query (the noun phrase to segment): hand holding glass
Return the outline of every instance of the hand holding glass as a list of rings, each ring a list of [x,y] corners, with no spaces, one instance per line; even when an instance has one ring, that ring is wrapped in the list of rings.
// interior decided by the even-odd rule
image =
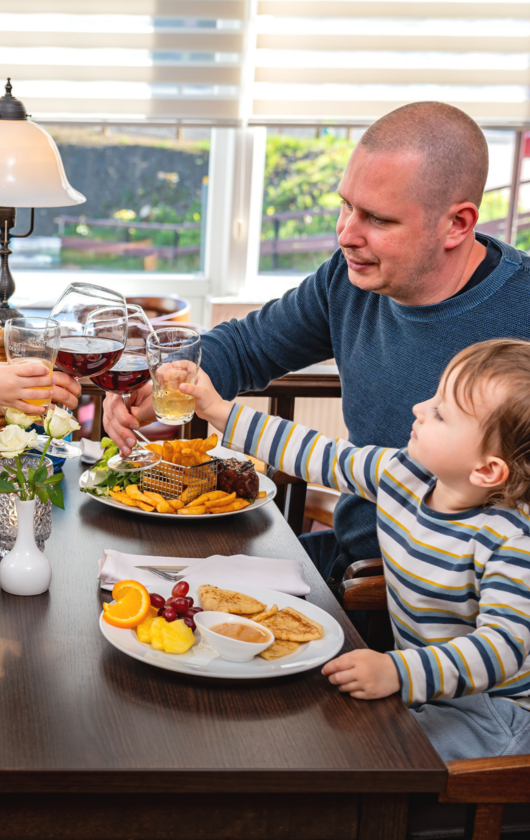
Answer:
[[[18,318],[8,320],[5,325],[4,342],[7,360],[11,365],[28,364],[42,364],[51,374],[58,353],[60,340],[60,329],[57,321],[45,318]],[[51,401],[51,396],[41,400],[27,400],[29,404],[41,406],[49,405]],[[53,385],[47,386],[36,386],[34,390],[50,390]]]
[[[200,367],[201,355],[201,343],[200,336],[195,330],[175,327],[168,327],[158,330],[147,338],[147,359],[153,386],[152,395],[154,410],[158,420],[169,425],[183,425],[190,421],[195,411],[195,403],[194,398],[180,391],[180,384],[187,382],[194,383]]]

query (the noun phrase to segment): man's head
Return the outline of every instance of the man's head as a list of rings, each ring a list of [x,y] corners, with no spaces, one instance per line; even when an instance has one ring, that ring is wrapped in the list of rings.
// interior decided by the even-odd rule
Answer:
[[[463,271],[474,243],[473,232],[488,171],[488,152],[486,140],[478,125],[461,110],[439,102],[419,102],[399,108],[374,123],[365,133],[352,154],[339,188],[343,203],[337,227],[339,243],[348,262],[350,281],[361,288],[389,295],[403,303],[423,303],[422,297],[444,299],[443,284],[453,282],[461,266]]]
[[[465,496],[466,487],[480,488],[483,503],[497,503],[513,508],[530,503],[530,342],[506,339],[495,339],[472,345],[455,356],[444,371],[437,393],[433,398],[414,406],[415,420],[408,452],[448,486]]]

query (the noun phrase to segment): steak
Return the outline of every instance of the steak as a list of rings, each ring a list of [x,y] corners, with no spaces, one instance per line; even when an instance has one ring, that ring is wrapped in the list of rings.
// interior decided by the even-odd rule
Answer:
[[[218,488],[223,491],[229,493],[236,492],[238,497],[255,500],[259,491],[259,479],[254,467],[252,461],[240,461],[234,457],[223,461],[219,467],[218,476]]]

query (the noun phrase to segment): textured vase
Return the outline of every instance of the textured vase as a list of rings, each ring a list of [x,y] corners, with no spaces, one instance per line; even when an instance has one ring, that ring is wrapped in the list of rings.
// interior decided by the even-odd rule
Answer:
[[[13,494],[0,494],[0,557],[4,557],[14,546],[17,536],[18,521],[15,501],[17,497]],[[36,499],[34,522],[34,532],[38,547],[43,551],[45,542],[51,534],[52,522],[52,504],[49,500],[45,505],[38,499]],[[28,467],[37,468],[40,460],[40,456],[26,454],[22,456],[22,472],[27,476]],[[53,463],[46,457],[43,461],[46,465],[48,478],[53,474]],[[15,465],[12,460],[0,459],[0,473],[4,464],[11,466]]]
[[[18,528],[17,537],[14,547],[0,562],[0,588],[10,594],[26,596],[37,595],[47,591],[51,582],[52,572],[50,563],[36,544],[34,532],[34,517],[36,500],[22,501],[18,498],[15,499],[18,519]]]

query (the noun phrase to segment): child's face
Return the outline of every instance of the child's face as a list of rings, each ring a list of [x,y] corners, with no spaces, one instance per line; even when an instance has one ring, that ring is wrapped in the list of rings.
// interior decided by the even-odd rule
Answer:
[[[468,413],[462,410],[453,399],[453,384],[456,373],[454,370],[448,380],[442,383],[434,397],[413,407],[413,412],[416,418],[408,445],[409,454],[449,487],[464,489],[469,483],[471,474],[482,467],[486,460],[482,451],[483,434],[480,423],[491,411],[499,401],[498,388],[492,387],[491,392],[486,395],[482,389],[478,389],[472,406],[466,406]]]

